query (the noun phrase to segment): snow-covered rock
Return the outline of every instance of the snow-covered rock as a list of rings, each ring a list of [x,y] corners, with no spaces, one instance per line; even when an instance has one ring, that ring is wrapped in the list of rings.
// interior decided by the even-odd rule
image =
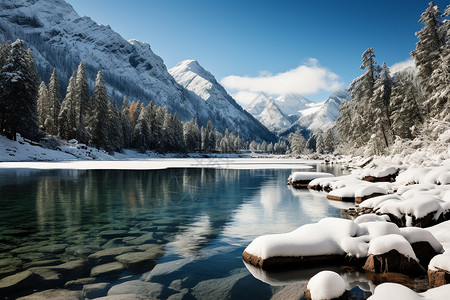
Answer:
[[[362,180],[370,181],[372,182],[395,181],[395,179],[399,170],[397,167],[386,167],[382,169],[364,169],[359,176]]]
[[[444,300],[448,299],[450,292],[450,285],[447,285],[440,287],[430,289],[425,292],[421,293],[417,293],[401,284],[391,283],[383,283],[376,287],[372,296],[367,299],[370,300],[385,300],[394,297],[397,299],[418,300]]]
[[[309,281],[307,287],[309,295],[312,300],[322,300],[339,298],[341,296],[346,292],[345,288],[346,284],[343,278],[338,274],[334,272],[330,271],[322,271],[312,277]],[[307,293],[305,290],[305,294]]]
[[[317,178],[325,178],[334,177],[334,175],[329,173],[317,172],[293,172],[288,178],[288,184],[289,184],[295,187],[307,187],[310,181]]]
[[[392,250],[395,250],[401,254],[411,259],[418,260],[410,244],[402,235],[396,234],[386,235],[377,237],[371,240],[368,252],[368,254],[377,255],[383,254],[388,252]]]
[[[331,200],[346,201],[355,201],[356,203],[360,203],[370,198],[382,195],[385,195],[389,193],[390,187],[385,184],[381,184],[373,183],[366,182],[347,186],[333,190],[328,193],[327,198]]]

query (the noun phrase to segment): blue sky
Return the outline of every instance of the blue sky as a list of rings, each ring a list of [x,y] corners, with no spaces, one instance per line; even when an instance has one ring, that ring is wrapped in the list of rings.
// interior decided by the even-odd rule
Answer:
[[[417,41],[414,33],[421,29],[420,14],[428,7],[428,1],[410,0],[363,1],[359,0],[324,1],[300,0],[260,1],[226,0],[221,1],[201,0],[94,0],[67,0],[80,15],[87,15],[100,24],[108,24],[126,39],[134,38],[149,43],[156,54],[163,58],[168,68],[185,59],[195,59],[216,77],[244,106],[253,93],[260,89],[269,94],[277,95],[286,92],[300,92],[313,101],[323,101],[336,88],[347,86],[353,79],[361,74],[359,68],[362,51],[373,46],[379,65],[384,61],[390,65],[409,59],[409,52],[413,50]],[[443,11],[448,1],[434,1]]]

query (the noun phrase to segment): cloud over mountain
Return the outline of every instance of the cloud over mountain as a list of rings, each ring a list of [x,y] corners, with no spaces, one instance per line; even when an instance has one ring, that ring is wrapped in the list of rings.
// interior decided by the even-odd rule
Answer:
[[[273,95],[294,94],[300,94],[307,95],[314,94],[321,91],[327,91],[332,92],[338,89],[342,88],[343,84],[338,75],[326,68],[321,66],[317,59],[309,58],[305,64],[302,64],[295,68],[287,71],[275,74],[271,74],[266,71],[260,73],[260,75],[254,77],[233,75],[225,77],[221,80],[221,84],[230,90],[236,90],[244,96],[244,92],[251,93],[262,92]]]

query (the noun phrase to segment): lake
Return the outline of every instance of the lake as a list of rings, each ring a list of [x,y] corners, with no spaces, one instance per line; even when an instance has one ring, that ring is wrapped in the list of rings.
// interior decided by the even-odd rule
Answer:
[[[7,299],[32,293],[32,289],[43,290],[62,288],[81,291],[89,298],[118,294],[138,294],[145,298],[202,299],[298,299],[302,294],[307,282],[319,269],[314,269],[274,273],[269,273],[244,265],[241,256],[246,246],[258,235],[287,232],[307,223],[315,222],[325,217],[341,217],[345,204],[327,201],[324,193],[293,189],[286,184],[289,174],[297,169],[227,169],[210,167],[199,168],[173,168],[158,170],[64,170],[0,169],[0,278],[19,276],[26,277],[19,288],[0,289],[0,295]],[[337,270],[349,281],[364,286],[369,286],[364,276],[343,270]],[[310,170],[326,171],[341,175],[340,168],[312,164]]]

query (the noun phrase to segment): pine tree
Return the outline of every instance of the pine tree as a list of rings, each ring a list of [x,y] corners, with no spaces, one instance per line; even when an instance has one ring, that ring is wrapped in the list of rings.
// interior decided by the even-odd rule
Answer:
[[[367,128],[367,133],[375,134],[378,141],[377,146],[380,153],[384,147],[388,147],[392,141],[392,137],[390,117],[389,106],[392,87],[392,80],[389,69],[385,63],[383,63],[381,70],[375,82],[373,94],[369,101],[368,109],[372,115],[373,125],[371,129]]]
[[[416,67],[418,81],[425,97],[426,98],[430,97],[433,91],[434,87],[430,84],[429,79],[434,71],[439,65],[440,49],[442,42],[439,36],[439,29],[440,23],[439,19],[441,16],[439,9],[433,2],[430,2],[428,7],[419,20],[424,26],[416,35],[420,40],[417,42],[416,49],[410,53],[414,59]]]
[[[184,124],[183,133],[187,151],[192,152],[200,148],[199,147],[200,134],[198,125],[196,117],[190,121]]]
[[[106,87],[103,78],[102,72],[98,71],[95,82],[95,86],[93,100],[92,134],[92,144],[98,149],[108,149],[108,145],[110,144],[109,137],[107,132],[109,123],[108,116],[108,102],[110,101],[108,97]]]
[[[16,133],[20,133],[25,137],[33,139],[38,137],[39,129],[37,114],[37,101],[38,87],[37,74],[33,59],[31,52],[24,50],[24,41],[18,40],[9,45],[9,50],[6,55],[5,64],[0,71],[0,133],[5,135],[11,139],[16,139]]]
[[[60,112],[58,116],[58,132],[60,137],[68,140],[76,138],[77,118],[77,106],[75,100],[76,72],[70,77],[68,86],[66,91],[66,95],[61,105]]]
[[[300,129],[298,129],[293,133],[291,133],[288,137],[289,142],[290,146],[291,154],[295,155],[299,155],[303,153],[304,153],[306,147],[306,142],[302,134]]]
[[[123,138],[122,125],[119,111],[116,106],[112,101],[108,101],[108,111],[109,123],[107,127],[108,141],[109,143],[107,147],[107,150],[112,153],[113,151],[118,152],[123,151]]]
[[[77,126],[81,125],[86,126],[88,122],[91,107],[89,99],[89,89],[88,85],[87,78],[83,62],[80,62],[77,71],[76,76],[75,89],[75,93],[74,97],[77,109]]]
[[[411,80],[404,75],[398,73],[396,82],[392,90],[392,93],[390,101],[390,117],[392,126],[393,134],[402,138],[407,138],[409,139],[414,137],[414,128],[423,123],[423,118],[420,111],[418,98],[420,94],[419,92]]]
[[[89,93],[89,89],[87,79],[83,62],[80,62],[76,74],[74,94],[74,99],[76,106],[76,139],[83,143],[89,143],[91,136],[88,127],[89,123],[91,126],[94,122],[91,114],[93,109],[92,104],[90,101]]]
[[[151,142],[151,134],[149,129],[147,120],[149,111],[145,107],[141,112],[136,122],[136,125],[133,130],[132,135],[132,146],[140,151],[138,152],[144,153],[150,148]]]
[[[48,114],[48,90],[46,84],[42,81],[39,87],[38,94],[37,104],[38,120],[39,125],[40,129],[45,130],[45,128],[44,124]]]
[[[436,67],[433,71],[427,83],[432,87],[432,91],[428,99],[425,104],[430,114],[430,116],[435,118],[450,121],[450,19],[444,19],[438,29],[439,37],[441,43],[439,60]],[[444,18],[450,16],[450,5],[448,5],[442,17]]]
[[[46,125],[46,129],[50,134],[54,135],[58,135],[58,118],[61,106],[60,91],[60,87],[55,69],[54,69],[50,78],[48,89],[48,103],[50,112],[49,115],[50,120],[49,125]]]
[[[126,96],[125,98],[124,96],[121,109],[120,120],[122,129],[123,147],[128,149],[131,145],[131,136],[132,130],[131,125],[131,121],[129,109],[129,104]]]

